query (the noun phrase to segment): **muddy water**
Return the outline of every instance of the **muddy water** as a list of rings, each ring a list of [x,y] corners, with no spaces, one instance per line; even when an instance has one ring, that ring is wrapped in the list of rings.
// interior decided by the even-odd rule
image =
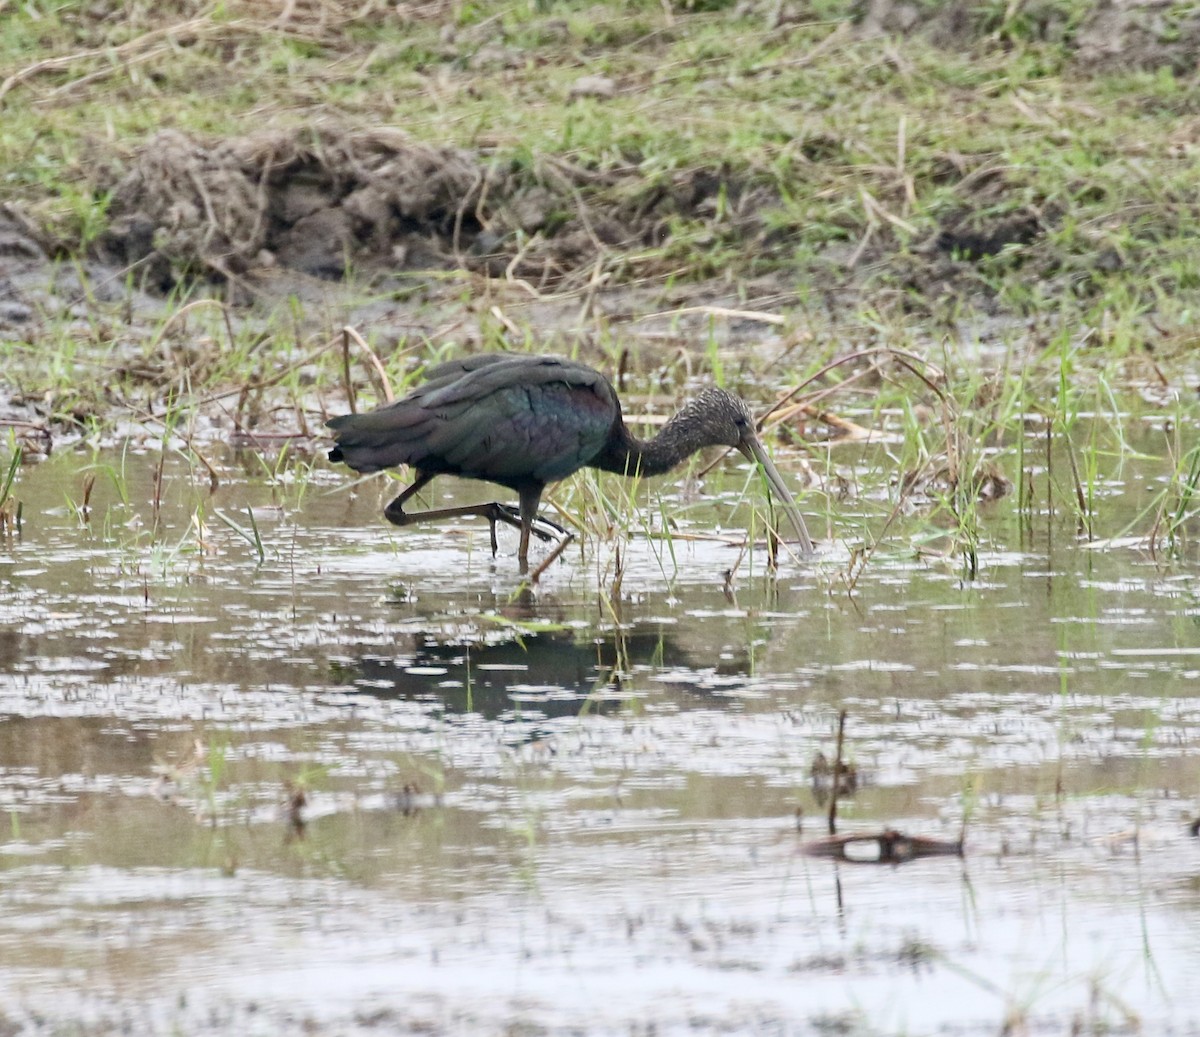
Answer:
[[[511,536],[493,561],[482,527],[392,530],[380,522],[376,484],[348,493],[344,474],[219,457],[223,485],[210,496],[205,471],[170,462],[158,511],[152,506],[156,454],[62,455],[20,474],[23,532],[0,545],[0,1015],[8,1033],[526,1032],[997,1033],[1007,1022],[1028,1032],[1193,1033],[1200,1024],[1200,843],[1186,829],[1200,811],[1200,606],[1195,559],[1156,563],[1133,539],[1086,547],[1060,500],[1023,525],[1010,499],[984,511],[979,576],[969,581],[917,515],[895,527],[849,596],[840,582],[853,544],[887,515],[881,503],[835,505],[820,559],[769,575],[763,554],[716,539],[657,539],[640,519],[628,537],[571,547],[533,595],[519,593]],[[843,833],[891,826],[943,840],[967,836],[967,854],[893,867],[812,859],[799,846],[826,831],[810,775],[818,752],[831,757],[839,709],[859,788],[838,806]],[[673,513],[695,534],[754,522],[743,499],[746,476],[730,462],[706,481],[708,504],[681,506],[669,481],[652,490],[648,512]],[[1153,458],[1108,474],[1101,484],[1103,532],[1124,532],[1171,470]],[[97,477],[86,522],[77,511],[87,467]]]

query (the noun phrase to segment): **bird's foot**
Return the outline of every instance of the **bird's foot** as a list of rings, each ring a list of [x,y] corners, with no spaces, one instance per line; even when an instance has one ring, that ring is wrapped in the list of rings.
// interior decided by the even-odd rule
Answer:
[[[571,535],[568,530],[555,522],[539,515],[534,518],[530,532],[544,542],[550,541]],[[520,528],[520,516],[519,509],[511,506],[497,503],[494,507],[506,515],[501,520]],[[553,530],[552,532],[537,528],[539,524]]]
[[[493,557],[497,556],[498,548],[496,533],[496,522],[503,522],[517,529],[522,528],[519,509],[496,502],[482,506],[480,513],[488,520],[490,528],[490,541]],[[543,541],[549,541],[554,539],[554,535],[537,528],[536,524],[530,526],[530,532]],[[534,519],[534,523],[545,522],[550,525],[555,526],[540,517]]]

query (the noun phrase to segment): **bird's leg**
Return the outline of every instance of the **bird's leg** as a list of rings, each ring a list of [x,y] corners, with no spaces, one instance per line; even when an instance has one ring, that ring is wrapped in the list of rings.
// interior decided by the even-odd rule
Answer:
[[[384,514],[388,521],[398,526],[403,526],[415,521],[417,517],[407,515],[403,510],[404,503],[432,480],[434,476],[430,473],[418,471],[417,478],[385,507]]]
[[[387,520],[398,526],[462,517],[481,517],[488,521],[490,530],[490,540],[493,557],[497,554],[496,522],[502,522],[518,529],[522,528],[521,522],[506,506],[494,502],[486,504],[463,506],[409,513],[404,512],[397,507],[388,506],[384,513]],[[551,538],[540,531],[535,531],[538,537]]]
[[[542,489],[540,484],[520,490],[519,495],[519,506],[520,518],[519,522],[520,534],[518,553],[519,572],[523,575],[528,572],[528,551],[533,522],[536,517]]]
[[[522,575],[528,574],[528,551],[530,532],[549,541],[550,536],[534,528],[533,522],[542,522],[560,532],[562,536],[561,542],[551,553],[533,572],[529,582],[535,584],[545,570],[561,553],[573,538],[573,534],[552,521],[538,516],[537,511],[540,502],[541,486],[520,492],[520,507],[521,533],[518,556],[519,570]]]
[[[482,517],[489,522],[493,558],[497,554],[496,522],[503,522],[521,530],[524,536],[524,525],[518,513],[508,506],[494,502],[487,504],[437,509],[408,513],[403,510],[404,503],[428,483],[435,475],[422,472],[408,487],[384,508],[384,517],[393,524],[402,527],[421,522],[436,521],[459,517]],[[550,539],[549,535],[535,529],[535,534],[544,539]]]

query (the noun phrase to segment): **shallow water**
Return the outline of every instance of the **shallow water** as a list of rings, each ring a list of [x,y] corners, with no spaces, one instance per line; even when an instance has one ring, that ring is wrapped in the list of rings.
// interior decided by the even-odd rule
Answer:
[[[319,468],[309,477],[232,456],[217,459],[224,484],[210,497],[205,473],[171,461],[159,514],[152,508],[155,454],[60,455],[20,474],[23,530],[0,546],[0,799],[9,820],[0,853],[0,1018],[15,1032],[278,1033],[306,1026],[318,1032],[755,1032],[996,1034],[1007,1022],[1029,1033],[1100,1032],[1194,1033],[1200,1030],[1200,843],[1186,829],[1200,811],[1200,604],[1195,559],[1150,557],[1140,512],[1171,471],[1161,459],[1127,464],[1101,481],[1103,535],[1132,534],[1107,545],[1085,544],[1061,504],[1023,525],[1010,498],[984,510],[978,577],[966,580],[959,560],[911,550],[910,526],[893,527],[850,595],[840,577],[863,530],[880,528],[888,506],[849,502],[809,516],[823,553],[770,575],[762,547],[740,551],[747,477],[731,460],[706,480],[707,504],[684,481],[655,484],[647,512],[674,512],[697,538],[657,539],[639,517],[629,537],[571,546],[532,594],[520,592],[510,535],[493,561],[482,526],[393,530],[379,519],[383,490]],[[966,854],[888,867],[806,857],[799,846],[827,831],[810,775],[818,752],[832,758],[839,710],[860,787],[839,803],[839,830],[966,838]],[[76,512],[86,465],[98,476],[87,523]]]

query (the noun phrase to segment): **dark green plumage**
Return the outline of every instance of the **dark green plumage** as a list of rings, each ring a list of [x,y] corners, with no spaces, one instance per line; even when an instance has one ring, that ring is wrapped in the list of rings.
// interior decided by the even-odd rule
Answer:
[[[762,466],[794,523],[803,551],[811,551],[811,542],[791,496],[756,438],[752,416],[743,401],[720,389],[707,389],[666,423],[655,438],[646,442],[633,437],[623,422],[619,400],[605,376],[588,366],[561,358],[498,353],[473,356],[429,368],[425,381],[407,396],[369,413],[340,416],[328,421],[336,442],[328,457],[363,473],[405,464],[417,469],[415,481],[385,508],[385,516],[395,524],[470,514],[484,515],[491,522],[494,551],[496,520],[516,525],[521,531],[519,558],[523,572],[527,565],[528,541],[534,522],[543,487],[587,466],[625,474],[659,475],[706,445],[733,446]],[[519,520],[507,507],[497,504],[406,514],[403,503],[440,473],[495,482],[516,492],[520,500]]]

